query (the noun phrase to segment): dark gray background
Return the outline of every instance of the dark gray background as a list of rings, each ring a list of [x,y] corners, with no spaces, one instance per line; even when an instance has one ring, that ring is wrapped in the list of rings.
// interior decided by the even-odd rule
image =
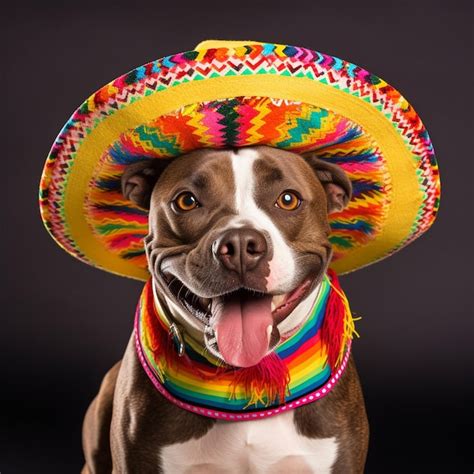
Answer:
[[[354,310],[364,318],[357,326],[362,336],[354,348],[364,390],[371,427],[371,441],[367,469],[369,473],[448,473],[472,472],[472,403],[472,250],[472,90],[472,13],[468,1],[324,2],[224,2],[189,4],[146,0],[134,2],[69,2],[64,6],[41,3],[36,7],[18,1],[2,11],[2,115],[3,202],[2,267],[1,383],[0,468],[1,473],[79,472],[82,462],[80,427],[86,407],[97,391],[102,376],[122,354],[132,328],[132,315],[142,284],[93,269],[71,258],[53,242],[41,225],[37,204],[37,189],[42,166],[50,146],[65,121],[80,102],[105,83],[132,68],[162,56],[189,49],[204,38],[251,39],[301,45],[350,60],[389,81],[407,97],[420,114],[432,138],[440,165],[443,188],[440,216],[432,229],[423,237],[392,258],[341,279]]]

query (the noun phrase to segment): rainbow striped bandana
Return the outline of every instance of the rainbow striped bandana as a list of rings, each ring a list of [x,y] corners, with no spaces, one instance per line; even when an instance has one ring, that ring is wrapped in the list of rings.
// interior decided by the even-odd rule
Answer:
[[[55,141],[45,164],[40,186],[40,205],[43,222],[52,236],[63,249],[82,261],[113,273],[146,281],[150,277],[142,240],[148,230],[148,212],[125,198],[121,192],[121,177],[127,166],[141,160],[172,158],[199,148],[226,148],[266,145],[299,153],[313,151],[322,159],[339,165],[352,181],[353,195],[346,209],[330,215],[331,241],[334,252],[331,267],[340,274],[356,270],[391,255],[424,233],[433,223],[439,206],[440,184],[438,170],[430,138],[417,113],[402,95],[386,82],[362,68],[339,58],[301,47],[246,41],[204,41],[193,50],[164,57],[139,67],[107,84],[87,99],[72,115]]]
[[[205,416],[219,419],[239,421],[272,416],[321,399],[331,391],[341,377],[349,358],[352,335],[356,334],[352,317],[347,301],[334,273],[330,271],[330,278],[326,275],[320,285],[311,313],[300,328],[280,344],[255,367],[243,368],[231,367],[220,361],[184,332],[185,350],[183,356],[179,355],[172,334],[169,321],[162,308],[156,307],[151,278],[145,285],[137,307],[135,321],[135,346],[138,357],[146,373],[157,390],[171,402],[186,410]]]

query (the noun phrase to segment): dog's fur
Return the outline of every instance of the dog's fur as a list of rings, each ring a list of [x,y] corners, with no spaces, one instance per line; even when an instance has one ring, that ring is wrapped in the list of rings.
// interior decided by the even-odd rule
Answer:
[[[246,288],[270,295],[275,299],[300,287],[305,287],[304,295],[283,313],[277,309],[273,312],[273,325],[268,327],[268,353],[303,324],[332,255],[329,239],[328,213],[342,209],[350,199],[350,182],[341,169],[320,160],[314,154],[300,155],[263,146],[232,150],[199,150],[169,161],[159,160],[145,161],[129,166],[122,178],[124,195],[144,208],[149,208],[149,234],[144,241],[156,296],[172,317],[188,334],[219,358],[228,363],[231,356],[235,366],[253,360],[242,356],[235,349],[224,354],[204,330],[206,325],[218,328],[223,316],[224,294]],[[83,430],[83,443],[86,461],[83,473],[144,473],[153,472],[188,473],[363,472],[368,442],[368,427],[363,398],[353,358],[331,394],[318,401],[266,419],[241,422],[219,421],[183,410],[166,400],[152,385],[137,359],[132,336],[123,359],[109,371],[86,415]],[[212,317],[206,322],[182,304],[172,288],[175,280],[184,284],[189,291],[210,303]],[[301,199],[298,207],[289,211],[274,204],[284,190],[292,190]],[[183,192],[192,192],[200,204],[195,209],[184,212],[176,206],[176,198]],[[236,256],[229,248],[240,251]]]

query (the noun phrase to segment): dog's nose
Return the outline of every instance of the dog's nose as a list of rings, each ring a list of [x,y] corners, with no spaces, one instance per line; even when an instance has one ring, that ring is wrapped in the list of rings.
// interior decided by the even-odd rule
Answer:
[[[235,271],[241,275],[257,266],[260,260],[267,255],[268,249],[267,242],[263,234],[253,229],[245,228],[238,228],[226,231],[215,243],[213,247],[215,255],[227,269]]]

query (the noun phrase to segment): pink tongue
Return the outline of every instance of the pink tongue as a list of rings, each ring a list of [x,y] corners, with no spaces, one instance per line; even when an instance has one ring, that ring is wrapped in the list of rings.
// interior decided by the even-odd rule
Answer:
[[[271,307],[272,296],[259,297],[241,300],[238,298],[226,300],[218,317],[216,327],[218,348],[225,361],[231,365],[239,367],[249,367],[257,364],[265,355],[268,350],[269,336],[267,329],[273,322]]]

